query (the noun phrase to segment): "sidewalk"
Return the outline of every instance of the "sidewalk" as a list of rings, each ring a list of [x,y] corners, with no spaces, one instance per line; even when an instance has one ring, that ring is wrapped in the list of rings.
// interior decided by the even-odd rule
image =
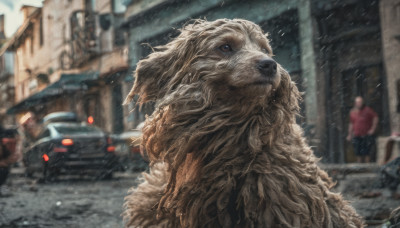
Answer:
[[[21,178],[25,177],[25,167],[12,167],[10,171],[9,178]],[[113,175],[116,178],[135,178],[142,172],[136,172],[126,171],[124,172],[114,172]]]
[[[344,174],[357,173],[375,173],[379,172],[379,171],[382,166],[376,163],[353,163],[337,164],[333,164],[319,163],[320,168],[324,170],[329,173],[333,172],[346,173]]]
[[[24,177],[25,175],[25,168],[23,167],[12,167],[10,171],[9,177]]]
[[[343,174],[360,173],[378,173],[381,167],[379,164],[375,163],[359,163],[337,164],[327,164],[321,163],[319,164],[318,164],[321,168],[329,173],[337,174],[339,173]],[[11,169],[10,176],[17,177],[24,177],[25,175],[25,168],[23,167],[12,167]],[[136,175],[142,172],[133,172],[127,171],[125,172],[115,172],[114,176],[119,177],[128,177],[132,175]]]

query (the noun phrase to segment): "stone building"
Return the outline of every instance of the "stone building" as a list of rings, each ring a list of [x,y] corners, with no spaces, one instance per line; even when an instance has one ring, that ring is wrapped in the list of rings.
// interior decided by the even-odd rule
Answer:
[[[305,92],[302,107],[303,118],[300,120],[307,136],[316,154],[328,162],[352,162],[354,158],[351,145],[346,140],[349,119],[348,115],[355,97],[359,95],[363,96],[367,104],[376,110],[380,118],[378,136],[385,137],[390,134],[392,126],[398,125],[397,112],[399,101],[397,88],[400,88],[398,69],[399,55],[399,0],[273,0],[269,1],[255,0],[244,1],[234,0],[198,0],[190,1],[174,0],[130,0],[125,15],[126,20],[123,26],[128,30],[129,44],[129,67],[134,70],[137,62],[152,51],[145,43],[156,46],[167,42],[178,34],[177,28],[181,27],[187,21],[194,18],[206,18],[212,20],[223,18],[242,18],[250,20],[260,25],[264,31],[269,33],[276,60],[287,69],[301,90]],[[134,118],[142,119],[143,113],[133,112]]]
[[[381,36],[382,42],[383,64],[383,68],[386,75],[387,90],[389,103],[388,106],[390,119],[389,123],[391,127],[391,131],[399,133],[400,131],[400,63],[400,0],[381,0],[379,9],[380,11]],[[378,144],[378,150],[381,154],[388,137],[380,137]],[[397,155],[400,156],[400,150],[398,147],[397,151]]]
[[[4,51],[15,51],[15,105],[8,109],[8,114],[20,116],[28,111],[33,111],[40,117],[55,111],[75,111],[83,120],[90,116],[94,117],[94,124],[109,132],[120,132],[124,131],[122,111],[122,92],[121,88],[128,69],[127,60],[127,52],[124,33],[119,30],[119,25],[123,19],[124,6],[117,0],[45,0],[42,7],[23,6],[21,10],[24,12],[24,22],[6,45]]]
[[[15,99],[13,69],[14,71],[14,53],[10,52],[4,52],[0,57],[0,104],[1,102],[0,109],[0,125],[6,126],[7,125],[15,125],[15,119],[13,116],[7,115],[7,109],[13,106]]]
[[[15,125],[15,118],[6,114],[7,109],[11,107],[14,103],[14,76],[13,78],[14,70],[14,52],[2,51],[2,47],[6,42],[4,22],[4,15],[0,15],[0,53],[2,53],[0,56],[0,125],[4,126]]]

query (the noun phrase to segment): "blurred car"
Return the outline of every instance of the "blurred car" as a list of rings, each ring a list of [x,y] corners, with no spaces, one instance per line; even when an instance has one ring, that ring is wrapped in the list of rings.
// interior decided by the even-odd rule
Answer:
[[[0,137],[1,141],[0,144],[4,146],[9,152],[14,153],[16,149],[16,138],[18,134],[16,128],[11,128],[7,129],[1,129],[0,132],[1,132]]]
[[[23,161],[26,167],[26,174],[31,177],[36,172],[40,172],[44,180],[51,180],[58,175],[65,173],[72,173],[77,172],[82,173],[82,170],[96,170],[100,171],[100,176],[104,178],[111,178],[117,162],[117,158],[115,154],[115,147],[111,145],[111,141],[102,130],[94,126],[73,122],[55,122],[51,121],[45,124],[36,141],[30,147],[28,151],[24,154]]]
[[[119,134],[112,135],[112,139],[113,143],[116,147],[116,154],[118,155],[120,162],[120,170],[123,171],[129,170],[136,171],[143,171],[148,169],[148,160],[147,155],[143,154],[143,150],[140,146],[142,137],[142,128],[144,124],[143,122],[137,126],[137,128],[130,131]]]
[[[47,124],[55,122],[81,122],[75,112],[54,112],[47,115],[43,118],[43,124]]]
[[[112,136],[113,145],[115,145],[116,149],[116,153],[119,157],[120,169],[122,171],[130,170],[135,171],[145,171],[148,167],[148,162],[142,157],[140,146],[142,132],[138,130],[133,130],[131,131],[122,133],[122,134]]]

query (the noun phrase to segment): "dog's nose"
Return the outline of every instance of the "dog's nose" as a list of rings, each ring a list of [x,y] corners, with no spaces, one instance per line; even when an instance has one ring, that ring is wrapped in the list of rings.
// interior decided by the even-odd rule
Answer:
[[[273,76],[276,74],[277,68],[277,64],[274,60],[270,59],[264,59],[259,61],[257,67],[262,74],[267,77]]]

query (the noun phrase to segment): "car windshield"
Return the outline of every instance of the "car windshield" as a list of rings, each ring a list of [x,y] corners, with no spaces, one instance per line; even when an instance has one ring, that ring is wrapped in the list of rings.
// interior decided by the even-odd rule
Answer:
[[[69,135],[74,134],[78,134],[97,133],[101,133],[101,131],[97,128],[89,126],[58,126],[54,128],[59,132],[59,133],[64,135],[68,134]]]

